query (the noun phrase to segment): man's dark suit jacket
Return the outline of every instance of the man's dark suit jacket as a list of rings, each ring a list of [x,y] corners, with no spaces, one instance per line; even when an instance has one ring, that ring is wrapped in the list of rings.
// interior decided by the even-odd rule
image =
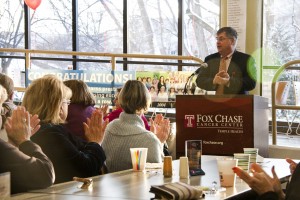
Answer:
[[[229,87],[225,86],[224,89],[224,94],[248,94],[248,91],[253,90],[256,85],[256,67],[255,60],[250,55],[236,51],[233,54],[227,71],[230,77]],[[196,80],[197,86],[202,89],[209,91],[216,91],[218,85],[213,85],[213,80],[215,76],[219,70],[220,61],[221,57],[219,53],[215,53],[210,55],[205,58],[205,62],[208,64],[208,68],[201,68],[198,76]]]

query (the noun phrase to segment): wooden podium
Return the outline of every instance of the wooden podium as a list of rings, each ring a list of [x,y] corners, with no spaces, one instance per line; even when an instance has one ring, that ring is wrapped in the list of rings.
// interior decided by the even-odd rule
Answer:
[[[259,148],[259,156],[268,157],[268,103],[268,99],[260,96],[246,95],[220,95],[176,95],[176,157],[178,158],[185,155],[185,140],[202,140],[202,153],[206,155],[233,155],[233,153],[242,153],[244,147],[254,147]]]

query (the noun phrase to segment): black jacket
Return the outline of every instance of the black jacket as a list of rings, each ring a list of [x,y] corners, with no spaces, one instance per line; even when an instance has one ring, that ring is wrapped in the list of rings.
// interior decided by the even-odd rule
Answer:
[[[78,137],[73,135],[66,130],[62,125],[43,124],[38,132],[34,134],[30,139],[40,145],[46,155],[50,158],[53,163],[55,171],[56,178],[55,183],[70,181],[72,180],[74,176],[81,177],[89,177],[99,175],[102,167],[106,158],[103,150],[101,146],[97,143],[91,142],[87,142]]]
[[[255,60],[250,55],[236,51],[233,54],[227,71],[230,77],[230,82],[229,87],[224,87],[224,94],[248,94],[248,91],[253,90],[256,85],[256,67]],[[196,80],[197,86],[202,89],[209,91],[216,91],[217,87],[216,85],[213,85],[213,80],[215,76],[219,70],[220,61],[221,57],[219,53],[215,53],[210,55],[205,58],[205,62],[208,64],[208,68],[201,68],[198,76]]]

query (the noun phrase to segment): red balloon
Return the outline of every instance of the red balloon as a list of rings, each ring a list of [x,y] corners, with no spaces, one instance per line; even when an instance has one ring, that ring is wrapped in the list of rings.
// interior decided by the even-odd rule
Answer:
[[[34,10],[36,10],[37,6],[38,8],[41,3],[41,0],[24,0],[27,6]]]

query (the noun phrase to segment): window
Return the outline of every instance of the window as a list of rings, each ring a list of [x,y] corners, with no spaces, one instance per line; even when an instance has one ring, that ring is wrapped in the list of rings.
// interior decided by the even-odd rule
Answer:
[[[265,0],[264,3],[264,13],[263,36],[263,67],[264,65],[263,74],[263,86],[262,95],[271,99],[271,81],[275,72],[277,68],[281,66],[287,62],[292,60],[299,59],[300,55],[300,11],[300,2],[295,0],[288,0],[284,1],[278,0]]]
[[[184,15],[184,35],[183,33],[184,41],[184,55],[197,57],[203,60],[208,55],[212,53],[217,52],[216,45],[216,41],[215,39],[217,30],[219,29],[220,2],[221,1],[215,0],[205,0],[200,2],[199,0],[184,0],[184,7],[183,11]]]
[[[262,95],[270,99],[271,102],[271,85],[273,77],[278,68],[289,61],[298,60],[300,56],[300,2],[296,0],[288,0],[284,1],[278,0],[265,0],[264,3],[263,45],[263,65],[262,80],[263,82]],[[296,90],[294,82],[298,82],[300,73],[299,66],[294,66],[282,72],[278,80],[281,81],[288,81],[291,83],[287,89],[288,93],[285,104],[290,105],[297,105],[295,93]],[[299,122],[300,118],[300,112],[293,110],[281,110],[277,109],[276,116],[277,121],[281,121],[285,122],[277,125],[277,132],[291,134],[291,130],[293,135],[297,129],[287,129],[287,124],[290,126],[292,122]],[[280,126],[284,124],[284,128]]]
[[[91,52],[102,52],[123,53],[123,0],[105,1],[98,1],[86,0],[84,1],[78,1],[78,27],[79,47],[78,51]],[[80,63],[79,69],[89,69],[90,67],[98,69],[110,69],[111,64],[97,63]]]
[[[23,1],[1,0],[0,13],[0,48],[24,48],[24,32]],[[16,56],[23,56],[23,54],[16,54],[12,52],[0,52],[0,56],[9,56],[7,57],[0,57],[0,61],[1,72],[6,74],[12,78],[15,82],[15,86],[22,86],[21,80],[25,81],[22,77],[22,71],[24,71],[24,60],[16,58]]]
[[[299,59],[300,55],[300,11],[300,2],[295,0],[288,0],[284,1],[278,0],[265,0],[264,3],[264,20],[263,33],[264,31],[263,40],[263,66],[272,66],[281,65],[287,62],[295,59]]]
[[[176,55],[178,47],[178,2],[173,0],[166,0],[162,1],[152,0],[129,0],[128,3],[128,52],[131,53],[156,54],[161,55]],[[144,70],[154,68],[157,70],[166,70],[170,68],[167,66],[154,66],[141,65],[133,67],[137,70]]]
[[[88,52],[96,52],[121,53],[125,52],[142,54],[175,55],[179,54],[196,56],[202,58],[215,51],[215,32],[219,26],[219,20],[220,0],[201,0],[201,5],[199,0],[183,0],[183,31],[178,25],[179,15],[178,0],[130,0],[99,1],[85,0],[79,1],[67,0],[63,1],[57,0],[42,1],[39,7],[35,10],[29,9],[28,19],[31,31],[28,33],[24,33],[25,16],[24,11],[24,1],[0,0],[0,23],[7,25],[0,27],[0,48],[25,48],[25,34],[30,38],[26,42],[31,49],[44,50],[73,51],[75,45],[77,51]],[[104,70],[111,70],[110,59],[81,56],[74,60],[68,55],[31,54],[31,68],[36,69],[71,69],[75,61],[79,69]],[[2,71],[13,77],[17,86],[24,86],[23,75],[25,70],[24,54],[0,53]],[[174,60],[170,65],[165,63],[166,60],[157,60],[161,65],[154,65],[152,60],[139,60],[139,64],[128,64],[128,70],[163,70],[170,70],[177,71],[177,64]],[[77,19],[73,19],[73,6],[75,2],[78,7]],[[123,69],[122,62],[118,62],[117,70]],[[77,30],[73,30],[73,23],[77,20]],[[123,21],[124,12],[127,13],[127,21]],[[178,49],[178,43],[182,43],[184,48]],[[77,37],[73,38],[73,31],[77,31]],[[126,11],[122,4],[127,1]],[[125,22],[127,30],[122,26]],[[126,36],[122,36],[124,32],[128,32]],[[183,66],[184,71],[190,69]]]

